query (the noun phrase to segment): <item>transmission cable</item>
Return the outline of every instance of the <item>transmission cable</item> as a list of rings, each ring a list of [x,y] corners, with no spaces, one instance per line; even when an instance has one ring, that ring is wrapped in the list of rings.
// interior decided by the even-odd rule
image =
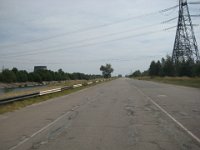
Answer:
[[[22,45],[30,43],[40,42],[56,38],[60,37],[65,36],[76,33],[89,31],[92,30],[109,26],[116,24],[117,24],[129,21],[136,18],[146,17],[147,16],[159,13],[166,12],[179,6],[177,5],[170,7],[165,9],[153,12],[145,14],[132,17],[126,18],[127,19],[123,19],[116,21],[115,21],[111,23],[104,24],[96,26],[84,28],[73,31],[68,32],[60,34],[55,35],[50,37],[37,39],[32,40],[23,42],[22,43],[18,43],[7,45],[1,45],[0,47],[3,48],[12,47],[20,45]]]
[[[86,44],[81,45],[77,46],[73,46],[71,47],[58,49],[43,51],[39,53],[38,52],[34,53],[35,52],[25,54],[23,55],[16,55],[13,57],[18,57],[32,55],[36,55],[44,53],[56,52],[65,51],[67,49],[72,50],[70,49],[79,48],[88,47],[96,45],[108,43],[122,40],[133,38],[137,37],[142,36],[153,34],[165,31],[166,30],[161,29],[163,30],[152,31],[140,34],[132,35],[120,38],[110,40],[101,42]]]
[[[128,32],[133,31],[138,31],[138,29],[141,29],[155,26],[161,24],[165,24],[178,18],[176,16],[175,18],[169,19],[169,20],[158,23],[156,23],[148,25],[138,27],[134,28],[119,32],[109,33],[111,34],[102,35],[94,37],[91,37],[84,39],[76,41],[74,41],[66,43],[66,44],[70,45],[68,44],[74,44],[83,42],[91,40],[100,39],[98,38],[103,38],[119,34]],[[52,47],[43,48],[42,50],[47,50],[45,49],[49,50],[51,48],[58,48],[56,47],[60,45],[59,43],[59,45]],[[17,54],[21,53],[25,53],[28,51],[20,51],[16,52]],[[39,51],[37,50],[41,51],[41,49],[32,49],[32,51]],[[11,54],[11,57],[13,53],[14,54],[16,54],[12,52],[10,53],[6,53],[6,55],[7,55]],[[4,58],[5,56],[5,55],[3,56]]]

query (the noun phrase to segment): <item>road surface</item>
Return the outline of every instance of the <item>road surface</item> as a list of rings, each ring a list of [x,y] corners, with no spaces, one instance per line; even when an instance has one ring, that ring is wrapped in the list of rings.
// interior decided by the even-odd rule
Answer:
[[[3,150],[90,150],[200,150],[200,91],[199,89],[162,84],[151,82],[121,78],[86,89],[72,94],[29,106],[20,110],[0,115],[0,149]]]

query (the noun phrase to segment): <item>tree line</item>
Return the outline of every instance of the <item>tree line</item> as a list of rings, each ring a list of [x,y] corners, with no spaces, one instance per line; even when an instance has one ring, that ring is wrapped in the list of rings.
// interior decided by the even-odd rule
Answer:
[[[3,69],[1,73],[0,74],[0,82],[8,83],[17,82],[36,82],[51,81],[55,81],[72,80],[87,80],[99,78],[103,77],[100,75],[93,75],[81,73],[66,73],[61,69],[57,70],[59,71],[43,70],[38,70],[30,73],[25,70],[19,70],[16,68],[14,68],[10,70],[8,69]]]
[[[171,57],[170,56],[166,56],[166,58],[162,58],[161,60],[156,61],[152,61],[150,65],[148,70],[143,72],[140,72],[140,70],[135,71],[134,73],[130,75],[130,77],[147,76],[158,76],[162,77],[167,76],[172,76],[170,77],[176,76],[180,77],[184,76],[193,77],[200,76],[200,62],[195,62],[195,61],[191,59],[179,61],[175,63],[173,62]]]

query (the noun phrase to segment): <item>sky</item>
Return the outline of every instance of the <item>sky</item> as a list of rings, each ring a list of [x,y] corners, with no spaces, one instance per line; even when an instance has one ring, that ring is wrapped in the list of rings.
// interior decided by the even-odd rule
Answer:
[[[178,7],[165,12],[160,11],[178,4],[178,0],[155,0],[151,1],[147,0],[0,0],[0,69],[7,68],[12,69],[14,66],[21,70],[33,71],[34,66],[40,65],[45,66],[49,69],[55,71],[61,68],[66,72],[80,72],[90,74],[100,74],[100,66],[108,63],[112,65],[114,71],[113,75],[123,74],[124,75],[131,73],[138,69],[142,71],[147,70],[152,60],[159,60],[167,55],[171,55],[175,37],[176,27],[166,31],[166,29],[177,25],[177,19],[170,22],[164,23],[165,21],[178,16]],[[199,5],[189,5],[190,14],[200,14]],[[200,48],[200,26],[194,27],[197,43]],[[200,17],[192,18],[193,24],[200,24]],[[193,0],[188,0],[188,2],[193,2]]]

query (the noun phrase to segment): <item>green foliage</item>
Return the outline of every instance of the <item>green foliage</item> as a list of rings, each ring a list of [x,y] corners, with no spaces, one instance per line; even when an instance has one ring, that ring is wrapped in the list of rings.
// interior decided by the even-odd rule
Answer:
[[[175,67],[171,57],[169,56],[168,55],[166,59],[162,58],[162,66],[161,64],[162,68],[162,72],[161,75],[164,76],[174,76],[175,74]]]
[[[16,68],[11,69],[13,70],[6,69],[1,72],[3,73],[0,73],[0,81],[3,82],[7,83],[16,82],[28,82],[26,81],[35,82],[52,81],[72,80],[87,80],[99,78],[103,77],[100,75],[89,75],[81,73],[66,73],[61,69],[55,72],[50,70],[38,70],[34,72],[28,73],[27,71],[23,70],[19,70]]]
[[[193,71],[192,69],[194,76],[199,76],[200,78],[200,62],[197,63],[193,65]]]
[[[196,77],[200,76],[200,62],[195,62],[192,60],[183,60],[175,63],[173,62],[171,57],[170,56],[166,56],[166,58],[162,58],[161,61],[156,61],[158,62],[152,61],[149,67],[148,71],[144,71],[144,72],[140,74],[140,71],[138,70],[133,73],[130,77],[147,76],[152,76],[150,77],[158,76],[165,77],[163,76],[175,77],[173,76],[181,77],[185,76],[190,77]]]
[[[103,64],[100,68],[100,71],[102,71],[102,74],[104,78],[110,78],[111,77],[111,73],[115,70],[111,67],[111,64],[106,64],[106,66],[103,66]]]
[[[8,83],[14,82],[18,81],[17,80],[16,76],[14,72],[8,69],[4,69],[1,74],[1,80]]]
[[[136,70],[132,75],[131,73],[130,77],[138,77],[142,75],[143,74],[139,71],[141,70]]]
[[[149,75],[152,76],[159,76],[161,73],[161,65],[160,61],[154,62],[156,61],[152,61],[150,65],[149,71]]]
[[[191,77],[196,76],[200,76],[200,63],[196,63],[192,60],[184,60],[174,63],[173,62],[171,57],[169,56],[167,56],[166,59],[162,58],[161,62],[161,66],[158,64],[159,60],[156,64],[153,60],[149,68],[149,74],[152,76],[177,76],[181,77],[186,76]],[[160,69],[160,73],[159,73],[155,71],[159,65]]]
[[[20,82],[27,82],[28,80],[28,75],[27,71],[23,70],[21,71],[19,71],[15,73],[16,77],[17,77],[17,81]]]

